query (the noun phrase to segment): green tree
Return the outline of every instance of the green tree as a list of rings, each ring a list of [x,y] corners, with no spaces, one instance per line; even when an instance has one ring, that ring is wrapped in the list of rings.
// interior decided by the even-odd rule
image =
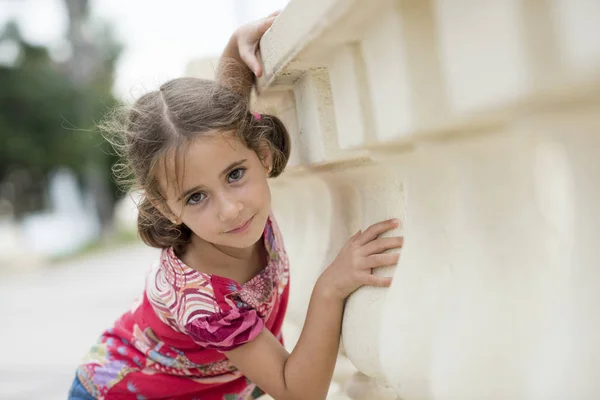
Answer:
[[[89,171],[102,171],[112,190],[113,200],[117,190],[110,179],[110,166],[114,161],[109,146],[93,126],[116,101],[111,94],[115,64],[121,49],[113,39],[108,29],[100,30],[93,41],[97,55],[94,69],[87,79],[73,79],[68,63],[59,64],[52,60],[46,48],[26,43],[19,34],[15,24],[9,24],[0,38],[0,45],[4,39],[17,44],[20,53],[14,65],[0,67],[0,182],[10,181],[16,189],[12,199],[17,215],[44,207],[44,193],[49,173],[59,167],[69,167],[83,179]]]

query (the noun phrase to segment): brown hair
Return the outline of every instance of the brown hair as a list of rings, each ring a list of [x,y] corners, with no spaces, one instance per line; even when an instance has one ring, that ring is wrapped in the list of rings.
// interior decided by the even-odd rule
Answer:
[[[197,136],[211,132],[231,132],[249,148],[260,155],[261,146],[267,144],[272,155],[272,169],[269,176],[276,177],[283,172],[290,155],[290,139],[284,124],[275,116],[262,114],[258,120],[250,111],[248,101],[238,93],[213,81],[194,78],[180,78],[166,82],[157,90],[141,96],[132,107],[122,107],[113,111],[100,125],[124,162],[113,167],[118,182],[127,189],[138,190],[141,194],[141,200],[138,204],[138,231],[142,240],[150,246],[160,248],[174,247],[176,251],[183,252],[191,237],[191,230],[185,225],[175,225],[156,208],[154,204],[166,205],[157,177],[158,168],[165,165],[166,154],[174,149],[180,152]]]

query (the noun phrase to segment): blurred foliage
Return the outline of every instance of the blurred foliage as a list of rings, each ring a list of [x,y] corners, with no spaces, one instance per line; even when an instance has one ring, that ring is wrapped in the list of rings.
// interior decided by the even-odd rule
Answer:
[[[19,35],[15,25],[11,23],[6,26],[4,37],[18,44],[21,52],[13,66],[0,66],[0,182],[8,180],[18,172],[21,177],[26,170],[29,182],[22,183],[23,191],[30,193],[38,193],[36,201],[14,204],[14,211],[18,215],[44,207],[43,193],[50,173],[59,167],[69,167],[81,178],[90,170],[103,171],[114,200],[116,189],[110,177],[110,167],[115,160],[109,145],[95,128],[95,123],[117,102],[111,93],[115,63],[121,50],[106,27],[98,32],[91,42],[97,55],[93,74],[83,82],[73,79],[68,62],[58,63],[53,61],[47,48],[26,43]],[[15,198],[23,197],[24,193],[16,193]]]

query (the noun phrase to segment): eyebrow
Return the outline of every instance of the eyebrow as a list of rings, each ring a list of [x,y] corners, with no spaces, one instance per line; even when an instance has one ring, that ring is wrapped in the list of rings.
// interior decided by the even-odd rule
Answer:
[[[225,175],[230,171],[235,168],[241,166],[243,163],[247,161],[247,159],[243,159],[234,162],[228,165],[219,175],[219,177],[221,177]],[[191,188],[184,191],[182,195],[179,197],[177,201],[179,201],[188,196],[192,194],[203,187],[202,185],[198,185],[196,186]]]

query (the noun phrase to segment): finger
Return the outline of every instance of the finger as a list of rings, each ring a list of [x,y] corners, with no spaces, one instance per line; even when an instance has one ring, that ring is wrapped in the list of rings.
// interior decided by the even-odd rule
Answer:
[[[361,236],[358,241],[361,246],[372,241],[376,238],[381,234],[388,231],[398,227],[400,222],[396,219],[389,219],[391,220],[382,221],[378,223],[371,225]]]
[[[400,257],[400,253],[387,253],[385,254],[375,254],[367,257],[364,265],[365,268],[375,268],[385,266],[395,266],[398,262]]]
[[[379,237],[370,242],[365,245],[359,250],[359,254],[366,256],[381,253],[387,250],[394,249],[402,247],[404,242],[404,237]]]
[[[270,28],[277,17],[278,16],[270,16],[259,23],[259,25],[257,28],[257,32],[260,38],[260,36],[261,36]]]
[[[242,50],[244,51],[240,51],[240,57],[252,72],[259,78],[262,74],[262,68],[259,61],[255,54],[247,50]]]
[[[278,16],[281,12],[281,10],[277,10],[275,11],[270,14],[269,14],[267,18],[274,17]]]
[[[383,277],[372,275],[367,275],[364,280],[364,285],[368,286],[381,287],[388,287],[390,286],[392,282],[392,278],[390,277]]]
[[[362,231],[360,228],[357,233],[356,233],[352,236],[350,237],[349,241],[352,241],[359,237],[361,235]]]
[[[262,59],[261,50],[259,45],[257,45],[254,52],[257,66],[256,75],[257,77],[261,77],[263,74],[263,70]]]

